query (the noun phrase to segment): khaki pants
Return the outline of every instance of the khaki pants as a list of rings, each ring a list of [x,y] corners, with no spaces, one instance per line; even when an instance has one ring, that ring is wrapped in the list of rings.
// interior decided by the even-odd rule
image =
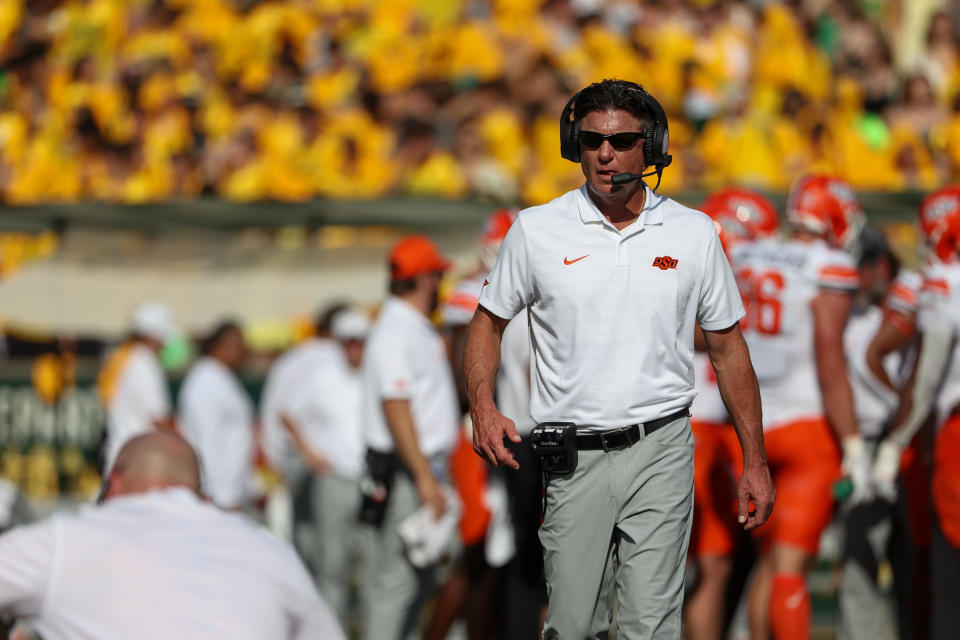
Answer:
[[[674,640],[680,637],[684,572],[693,508],[693,440],[689,419],[685,417],[672,422],[628,448],[609,452],[594,450],[580,451],[577,469],[571,474],[550,476],[546,488],[546,508],[539,536],[543,545],[549,604],[543,639],[576,640],[607,637],[613,610],[613,594],[617,593],[619,640],[664,639]]]
[[[396,474],[384,521],[381,527],[370,532],[372,541],[369,550],[366,584],[367,596],[364,637],[370,640],[402,640],[408,637],[414,629],[421,608],[433,592],[437,583],[437,565],[420,568],[414,567],[408,559],[403,542],[398,533],[398,525],[420,506],[419,499],[415,485],[410,476],[400,469]],[[435,471],[445,467],[446,461],[436,458],[432,460]]]
[[[319,590],[338,617],[342,625],[346,627],[349,617],[350,587],[355,581],[362,600],[364,596],[362,572],[356,570],[365,566],[369,536],[358,520],[360,493],[358,481],[329,473],[313,476],[311,496],[313,507],[313,518],[316,526],[317,562],[316,574]]]

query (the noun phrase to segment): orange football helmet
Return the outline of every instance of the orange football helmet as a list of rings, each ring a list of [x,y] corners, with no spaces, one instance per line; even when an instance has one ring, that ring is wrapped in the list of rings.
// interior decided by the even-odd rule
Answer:
[[[750,235],[750,239],[758,239],[774,236],[779,230],[778,214],[774,205],[768,198],[753,190],[742,188],[725,188],[711,194],[703,204],[701,210],[715,219],[728,216],[734,218],[744,227]]]
[[[865,223],[866,219],[853,190],[845,181],[826,175],[809,175],[798,179],[791,188],[787,204],[787,219],[791,224],[821,236],[838,248],[851,249]]]
[[[950,247],[950,241],[951,233],[949,228],[956,225],[955,221],[960,213],[960,185],[952,185],[940,189],[928,195],[921,204],[917,224],[919,232],[922,237],[924,257],[930,261],[946,261],[954,258],[956,251],[956,247]],[[942,229],[945,224],[948,229]]]

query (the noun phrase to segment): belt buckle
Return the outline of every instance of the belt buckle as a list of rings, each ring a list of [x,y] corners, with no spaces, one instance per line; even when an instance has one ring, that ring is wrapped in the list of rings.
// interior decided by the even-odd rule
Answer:
[[[602,450],[606,452],[628,447],[634,444],[629,432],[629,427],[622,427],[614,430],[600,432],[600,439]],[[608,446],[606,439],[608,435],[614,434],[622,431],[625,434],[627,442],[625,445],[620,445],[612,447]]]

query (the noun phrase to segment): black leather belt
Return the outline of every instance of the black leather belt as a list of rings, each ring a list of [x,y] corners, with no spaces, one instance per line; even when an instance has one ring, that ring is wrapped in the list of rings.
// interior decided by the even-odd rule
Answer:
[[[643,429],[645,437],[672,422],[683,417],[689,416],[688,407],[669,415],[643,424],[636,424],[607,431],[587,433],[577,433],[576,441],[578,450],[594,450],[601,449],[605,451],[615,450],[628,447],[639,441],[640,429]]]

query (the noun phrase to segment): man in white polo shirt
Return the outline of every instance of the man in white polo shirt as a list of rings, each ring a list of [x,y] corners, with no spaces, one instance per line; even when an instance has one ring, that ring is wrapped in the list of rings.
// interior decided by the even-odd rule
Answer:
[[[219,324],[201,343],[201,355],[187,373],[179,392],[179,430],[194,448],[201,462],[205,492],[219,506],[226,509],[241,510],[249,506],[253,491],[254,442],[253,405],[237,374],[247,356],[242,329],[236,322],[228,321]]]
[[[264,454],[269,464],[285,481],[283,485],[275,487],[268,498],[267,515],[268,527],[285,539],[292,540],[298,549],[311,562],[315,561],[311,552],[315,547],[310,490],[312,486],[309,471],[296,451],[281,418],[288,407],[290,399],[314,372],[340,368],[343,363],[342,349],[332,338],[330,330],[333,316],[345,307],[343,303],[338,302],[327,306],[318,316],[314,335],[303,340],[277,358],[268,371],[260,398],[261,441]]]
[[[0,617],[11,617],[27,623],[48,640],[98,639],[103,640],[184,638],[188,639],[342,639],[346,638],[292,548],[239,514],[223,511],[199,497],[199,461],[183,438],[169,431],[156,431],[130,439],[121,450],[108,479],[104,505],[84,507],[78,514],[61,514],[37,524],[16,529],[0,537]]]
[[[368,340],[364,360],[364,422],[368,469],[389,490],[371,554],[366,637],[377,640],[399,640],[406,637],[416,620],[418,610],[432,579],[430,567],[416,569],[407,558],[397,526],[421,505],[428,505],[439,519],[447,503],[442,487],[447,477],[448,456],[456,443],[459,413],[454,381],[444,342],[429,318],[438,306],[438,288],[443,273],[451,265],[425,236],[408,236],[395,243],[389,258],[391,296],[382,308]]]
[[[367,316],[359,309],[347,307],[332,317],[331,334],[343,349],[343,366],[320,367],[308,372],[291,395],[281,418],[296,449],[311,473],[312,518],[316,525],[315,571],[321,591],[343,622],[347,619],[349,608],[349,588],[359,556],[363,555],[362,537],[357,520],[360,497],[359,483],[364,466],[364,446],[362,422],[363,379],[361,367],[365,341],[371,325]]]
[[[694,397],[694,326],[701,326],[722,394],[740,439],[746,466],[738,488],[740,523],[750,529],[765,522],[775,497],[763,445],[758,387],[738,323],[744,312],[734,279],[711,219],[652,192],[635,174],[652,165],[658,175],[668,163],[666,120],[662,107],[637,84],[609,79],[589,86],[571,99],[561,118],[562,156],[581,163],[587,184],[545,205],[523,211],[508,234],[470,326],[466,350],[466,377],[475,431],[475,449],[495,465],[517,466],[503,439],[520,440],[513,423],[499,412],[492,399],[502,332],[509,319],[523,311],[529,312],[532,340],[531,416],[539,423],[557,426],[532,432],[548,471],[542,538],[549,598],[544,639],[599,637],[609,628],[614,581],[619,600],[619,638],[679,638],[684,568],[692,513],[693,451],[688,408]]]

